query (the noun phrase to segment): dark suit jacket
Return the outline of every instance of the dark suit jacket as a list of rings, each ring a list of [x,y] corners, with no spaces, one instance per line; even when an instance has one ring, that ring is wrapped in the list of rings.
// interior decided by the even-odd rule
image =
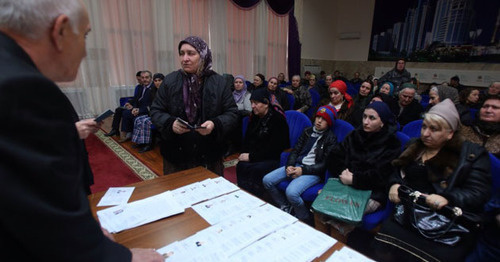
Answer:
[[[136,88],[134,92],[134,97],[128,101],[135,108],[139,108],[139,115],[149,114],[149,109],[152,103],[153,99],[153,97],[151,93],[152,88],[154,88],[154,85],[153,80],[147,88],[145,86],[141,85],[136,86]],[[145,92],[144,88],[146,88]],[[144,95],[143,93],[144,90]]]
[[[24,50],[0,31],[0,120],[2,124],[0,131],[0,249],[0,261],[131,261],[131,254],[129,250],[105,237],[91,213],[88,200],[83,189],[83,176],[88,163],[74,123],[75,112],[69,100],[52,81],[42,75]]]

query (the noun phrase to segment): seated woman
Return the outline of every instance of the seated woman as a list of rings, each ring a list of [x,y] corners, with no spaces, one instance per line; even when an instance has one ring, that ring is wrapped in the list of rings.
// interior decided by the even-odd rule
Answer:
[[[264,175],[279,167],[280,155],[285,149],[289,148],[289,131],[287,122],[283,115],[274,109],[270,103],[268,90],[264,89],[260,89],[253,92],[251,96],[252,111],[242,147],[241,153],[238,158],[239,161],[236,167],[237,179],[238,186],[247,191],[257,196],[261,196],[263,192],[262,189],[262,179]]]
[[[485,147],[487,151],[493,154],[498,158],[500,158],[500,95],[488,95],[479,112],[479,118],[472,122],[472,126],[462,126],[461,132],[467,140]]]
[[[247,89],[247,85],[245,79],[242,75],[238,75],[234,77],[233,87],[234,85],[233,97],[238,108],[238,119],[236,128],[232,129],[228,134],[227,138],[228,148],[224,156],[226,157],[240,150],[242,138],[242,121],[243,117],[250,115],[252,110],[251,105],[250,99],[251,93]]]
[[[473,120],[470,109],[478,109],[482,106],[479,102],[479,95],[480,91],[476,88],[466,88],[459,93],[459,104],[457,104],[457,109],[460,116],[460,120],[462,124],[468,126],[472,125]]]
[[[331,150],[336,143],[336,138],[330,128],[334,125],[336,114],[335,109],[330,106],[322,106],[316,113],[314,126],[305,128],[297,143],[291,153],[285,166],[277,169],[266,175],[263,179],[263,184],[265,188],[270,194],[275,203],[279,205],[282,210],[290,213],[292,207],[296,217],[303,221],[310,222],[310,213],[303,200],[300,195],[310,187],[322,181],[326,170],[326,159]],[[284,194],[278,190],[277,186],[282,180],[291,180]]]
[[[351,96],[347,92],[347,85],[341,80],[335,80],[329,87],[330,101],[329,105],[333,107],[337,110],[337,119],[346,120],[349,116],[349,110],[353,104],[353,100]]]
[[[138,149],[140,154],[152,150],[154,147],[154,136],[155,138],[154,130],[151,129],[152,123],[150,115],[149,114],[140,116],[135,119],[132,138],[132,142],[136,143],[133,147]],[[151,101],[153,101],[156,95],[157,91],[161,84],[164,78],[164,75],[160,73],[153,74],[153,81],[154,85],[151,87]]]
[[[458,92],[455,88],[443,85],[439,85],[431,88],[429,92],[429,104],[425,111],[427,112],[433,106],[440,102],[445,100],[446,99],[450,99],[455,105],[459,103]]]
[[[382,84],[378,91],[378,93],[383,93],[390,96],[394,96],[394,85],[390,82],[386,82]]]
[[[254,80],[253,83],[248,86],[248,90],[249,92],[253,92],[253,91],[258,89],[263,88],[265,87],[264,83],[265,79],[265,76],[262,74],[259,73],[254,76]]]
[[[353,100],[353,107],[351,107],[351,112],[349,113],[349,117],[348,121],[356,128],[362,124],[362,119],[363,113],[365,108],[371,101],[372,81],[363,81],[361,85],[358,93]]]
[[[393,170],[391,163],[400,154],[401,146],[400,142],[396,136],[397,127],[395,124],[395,117],[386,104],[377,100],[366,106],[363,116],[363,124],[348,135],[341,144],[333,149],[327,161],[328,170],[333,177],[338,177],[343,184],[352,186],[357,189],[373,191],[364,212],[371,213],[379,209],[384,207],[387,201],[387,182]],[[345,236],[355,227],[338,221],[329,221],[332,226]]]
[[[312,101],[311,95],[307,88],[308,87],[302,86],[300,85],[301,79],[299,75],[295,75],[292,77],[292,81],[291,86],[290,86],[283,88],[283,91],[289,94],[293,95],[295,100],[293,110],[295,110],[304,113],[311,107]]]
[[[284,115],[284,111],[289,110],[289,107],[288,98],[286,94],[282,89],[278,88],[278,79],[275,77],[271,77],[268,81],[267,90],[270,96],[269,96],[271,104],[272,105],[279,108],[282,112]]]
[[[399,114],[399,109],[397,103],[397,102],[394,97],[381,92],[377,94],[376,94],[372,97],[371,102],[376,101],[384,102],[384,103],[388,105],[391,111],[395,116]]]
[[[466,141],[457,131],[459,127],[459,117],[452,100],[446,99],[436,105],[425,115],[421,132],[421,137],[413,142],[392,164],[398,169],[392,175],[390,180],[389,200],[397,204],[401,201],[398,189],[401,185],[405,185],[424,194],[426,205],[435,210],[441,210],[445,206],[458,207],[465,211],[482,214],[484,205],[488,200],[491,189],[491,181],[489,156],[482,147]],[[387,219],[382,225],[373,247],[378,257],[376,259],[380,261],[413,261],[417,260],[434,261],[463,261],[474,245],[476,238],[474,233],[465,234],[455,246],[451,246],[423,237],[417,230],[413,230],[411,225],[401,225],[393,219]]]

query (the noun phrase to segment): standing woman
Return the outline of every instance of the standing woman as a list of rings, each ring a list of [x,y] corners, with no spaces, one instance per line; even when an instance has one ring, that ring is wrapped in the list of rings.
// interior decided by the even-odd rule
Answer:
[[[397,60],[393,69],[389,71],[383,76],[379,79],[378,80],[379,83],[391,82],[395,85],[395,89],[399,89],[402,85],[404,83],[410,82],[411,80],[411,74],[407,71],[405,67],[407,62],[403,59],[398,59],[400,60]]]
[[[401,144],[396,135],[397,127],[395,123],[395,117],[386,104],[378,101],[374,101],[366,107],[362,116],[363,124],[350,133],[339,146],[333,149],[327,161],[328,169],[332,176],[339,178],[342,183],[361,190],[371,190],[372,192],[364,213],[371,213],[385,206],[387,199],[387,184],[389,177],[393,170],[391,163],[400,154]],[[355,227],[338,221],[331,221],[332,226],[345,236]]]
[[[353,104],[353,100],[351,96],[347,92],[347,87],[345,83],[341,80],[335,80],[329,87],[330,101],[329,105],[333,107],[337,110],[337,119],[346,120],[349,116],[349,110]]]
[[[389,199],[396,204],[400,203],[399,186],[404,185],[422,193],[425,198],[425,205],[434,210],[441,210],[445,206],[461,208],[465,212],[481,214],[485,203],[488,201],[491,190],[491,180],[489,156],[483,147],[464,140],[458,131],[460,123],[458,113],[452,101],[447,99],[432,107],[425,115],[421,131],[421,137],[408,146],[406,150],[392,163],[398,169],[392,175],[389,181]],[[436,240],[426,238],[409,223],[398,224],[394,219],[386,219],[376,237],[374,249],[379,256],[377,261],[464,261],[466,256],[476,243],[476,234],[472,232],[462,235],[462,239],[453,245],[448,245]],[[408,215],[412,216],[411,210]]]
[[[181,69],[166,76],[158,92],[151,111],[153,123],[159,128],[162,138],[161,150],[164,162],[164,175],[198,166],[203,166],[219,175],[223,174],[222,156],[225,152],[224,139],[228,132],[235,127],[237,120],[237,107],[230,90],[226,86],[224,78],[212,70],[212,59],[211,52],[206,43],[200,37],[190,36],[180,42],[178,48]],[[191,128],[181,122],[178,118],[188,122],[191,126],[196,128]]]

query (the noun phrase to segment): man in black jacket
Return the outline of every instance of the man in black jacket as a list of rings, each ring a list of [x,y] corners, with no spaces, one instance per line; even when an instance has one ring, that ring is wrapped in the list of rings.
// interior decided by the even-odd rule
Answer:
[[[86,56],[85,39],[90,29],[88,13],[81,0],[39,0],[35,1],[17,0],[1,0],[0,6],[0,118],[3,125],[0,131],[0,210],[0,244],[2,248],[0,261],[163,261],[162,256],[151,249],[128,249],[114,242],[110,234],[102,230],[92,215],[87,197],[84,191],[83,180],[88,164],[79,132],[75,126],[76,113],[70,102],[56,85],[55,81],[71,81],[75,79],[81,60]]]

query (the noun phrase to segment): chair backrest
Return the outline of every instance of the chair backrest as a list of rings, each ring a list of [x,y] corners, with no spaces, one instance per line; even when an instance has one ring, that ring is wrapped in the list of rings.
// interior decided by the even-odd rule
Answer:
[[[423,108],[426,108],[428,106],[430,98],[430,96],[425,94],[421,94],[420,97],[421,95],[421,99],[420,103]]]
[[[402,132],[409,136],[411,138],[417,138],[421,136],[421,129],[423,121],[424,120],[419,119],[408,123],[402,128]]]
[[[354,128],[351,124],[343,120],[337,119],[335,122],[335,123],[332,128],[332,132],[333,131],[337,138],[337,142],[341,143],[344,139]]]
[[[246,133],[249,121],[249,116],[246,116],[242,118],[242,137],[244,140]]]
[[[469,110],[470,112],[470,116],[472,120],[475,120],[477,117],[477,113],[479,109],[475,108],[470,108]]]
[[[315,112],[319,103],[320,99],[320,95],[317,91],[313,89],[309,89],[309,91],[311,95],[312,100],[311,107],[304,113],[310,118],[311,118]]]
[[[294,95],[287,93],[286,93],[288,100],[290,110],[293,110],[295,101]]]
[[[290,146],[292,149],[295,145],[298,139],[306,127],[312,126],[312,124],[308,117],[304,114],[300,112],[292,110],[287,110],[289,111],[285,111],[287,123],[288,123],[289,131]]]
[[[119,100],[120,106],[124,106],[129,100],[133,98],[132,96],[128,97],[121,97]]]
[[[491,165],[492,185],[493,193],[494,195],[495,191],[500,190],[500,160],[491,153],[489,153]]]
[[[404,133],[399,131],[397,131],[396,134],[397,138],[400,140],[401,144],[401,152],[403,152],[405,148],[406,145],[410,139],[410,137]]]

